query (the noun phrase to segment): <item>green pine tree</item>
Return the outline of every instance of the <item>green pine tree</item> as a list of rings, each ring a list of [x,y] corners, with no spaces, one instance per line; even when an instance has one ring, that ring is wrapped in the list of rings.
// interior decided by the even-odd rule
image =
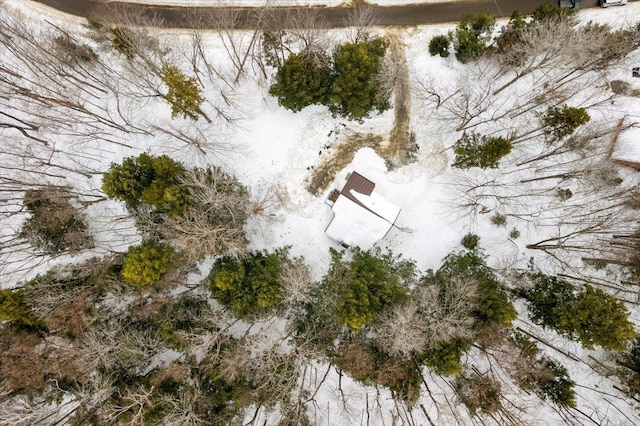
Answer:
[[[455,143],[454,147],[455,159],[452,167],[466,169],[474,167],[487,168],[497,168],[501,158],[510,153],[512,148],[511,142],[504,138],[500,137],[490,137],[473,133],[464,133],[462,137]]]
[[[6,289],[0,289],[0,321],[12,321],[19,322],[26,325],[34,325],[35,321],[32,317],[30,310],[22,290]]]
[[[542,117],[542,123],[545,128],[545,132],[547,135],[551,135],[556,139],[561,139],[570,135],[580,126],[590,122],[590,117],[585,108],[576,108],[565,105],[561,108],[553,107],[549,108]]]
[[[292,53],[278,69],[274,83],[270,88],[269,93],[278,98],[279,105],[296,112],[310,105],[325,103],[327,95],[331,87],[331,70],[328,57],[321,53],[305,51],[299,54]]]
[[[184,175],[185,170],[182,164],[165,155],[156,157],[144,153],[136,157],[124,158],[122,165],[112,164],[108,172],[104,174],[102,189],[109,197],[124,201],[131,208],[135,208],[143,202],[172,215],[178,215],[188,207],[189,201],[186,189],[180,185],[180,178]]]
[[[491,39],[496,20],[493,16],[486,12],[483,12],[475,15],[465,15],[459,23],[455,31],[454,38],[454,47],[456,59],[463,63],[478,58],[487,49],[487,45]]]
[[[406,266],[400,260],[389,255],[385,256],[375,252],[363,251],[356,249],[351,260],[344,262],[340,254],[334,251],[332,253],[332,269],[325,279],[338,279],[340,283],[334,283],[338,292],[337,313],[338,322],[346,325],[353,331],[357,331],[372,322],[382,310],[398,304],[407,299],[409,293],[403,284],[405,278],[399,271],[406,270]],[[332,273],[339,270],[344,271],[346,275],[338,276]]]
[[[543,326],[554,329],[559,333],[580,342],[587,348],[591,349],[594,345],[598,345],[607,350],[625,350],[627,342],[633,339],[635,335],[633,324],[628,320],[628,313],[623,302],[599,289],[586,284],[580,291],[567,281],[537,273],[531,276],[536,286],[523,294],[529,303],[528,307],[533,321]]]
[[[233,314],[240,318],[244,318],[248,316],[259,316],[271,312],[281,304],[283,296],[280,275],[284,263],[288,261],[287,249],[280,249],[270,253],[265,251],[253,252],[239,260],[228,256],[219,258],[214,264],[208,277],[209,287],[214,297],[224,306],[230,309]]]
[[[168,88],[168,92],[164,97],[167,102],[171,105],[172,113],[172,119],[179,115],[196,121],[200,115],[209,121],[200,106],[204,100],[200,89],[195,78],[186,76],[177,66],[165,62],[162,67],[160,74],[162,80]]]
[[[170,263],[173,250],[171,246],[153,241],[149,240],[137,246],[133,246],[129,248],[123,262],[122,273],[122,277],[124,281],[139,287],[145,287],[158,281],[167,271],[170,267]]]
[[[384,93],[382,87],[376,82],[376,77],[380,71],[383,59],[388,45],[387,41],[380,39],[374,39],[366,42],[347,43],[338,47],[333,55],[335,76],[328,100],[331,111],[347,118],[359,120],[368,116],[372,110],[383,111],[389,108],[389,93]]]

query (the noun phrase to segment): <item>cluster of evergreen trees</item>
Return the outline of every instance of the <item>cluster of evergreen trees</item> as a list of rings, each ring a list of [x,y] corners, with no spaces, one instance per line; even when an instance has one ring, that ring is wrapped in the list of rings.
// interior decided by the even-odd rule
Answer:
[[[290,54],[278,69],[275,80],[270,89],[270,93],[277,98],[280,105],[293,111],[299,111],[307,106],[317,104],[327,105],[333,113],[352,119],[360,120],[367,117],[373,109],[380,112],[389,108],[389,95],[379,79],[382,68],[382,63],[388,43],[384,39],[375,38],[370,40],[344,44],[337,47],[331,58],[323,52],[305,51]]]

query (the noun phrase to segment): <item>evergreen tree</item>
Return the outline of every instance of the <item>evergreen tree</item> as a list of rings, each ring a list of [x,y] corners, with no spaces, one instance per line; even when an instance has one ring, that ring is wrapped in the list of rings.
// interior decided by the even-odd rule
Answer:
[[[439,345],[436,347],[428,349],[422,357],[423,363],[439,375],[452,376],[460,375],[462,369],[461,358],[463,353],[469,349],[471,345],[468,341],[458,339],[453,341]]]
[[[590,117],[585,108],[577,108],[564,105],[562,108],[550,107],[542,117],[542,123],[545,127],[545,132],[547,135],[551,135],[557,139],[561,139],[572,134],[578,127],[587,123],[590,121]]]
[[[122,165],[112,164],[108,172],[104,174],[102,189],[108,196],[125,202],[127,207],[134,208],[144,202],[170,214],[180,214],[189,204],[186,190],[179,185],[179,178],[185,174],[184,166],[165,155],[157,157],[144,153],[137,157],[124,158]]]
[[[226,256],[218,259],[214,264],[208,277],[209,287],[214,297],[224,306],[230,309],[233,314],[240,318],[263,315],[273,311],[282,301],[283,296],[280,276],[284,262],[288,261],[287,249],[280,249],[270,253],[265,251],[252,253],[239,260]]]
[[[201,91],[198,86],[195,78],[186,76],[178,67],[165,62],[163,65],[160,73],[162,81],[166,84],[168,91],[164,98],[171,105],[172,111],[172,119],[178,115],[195,120],[200,116],[206,117],[201,108],[203,99]]]
[[[523,294],[529,303],[528,307],[533,321],[543,326],[553,328],[561,334],[580,342],[587,348],[591,349],[595,345],[599,345],[607,350],[624,350],[628,341],[632,340],[635,336],[633,325],[628,321],[628,313],[623,302],[597,288],[586,284],[582,290],[577,290],[567,281],[537,273],[531,276],[535,282],[535,287]]]
[[[125,282],[141,287],[145,287],[159,280],[167,271],[170,267],[170,260],[174,250],[168,245],[149,240],[144,242],[140,245],[129,248],[123,262],[122,273],[122,277]]]
[[[368,116],[373,109],[381,112],[389,108],[388,95],[377,81],[376,77],[381,70],[382,60],[385,54],[388,43],[384,40],[377,38],[369,41],[356,43],[347,43],[338,47],[333,55],[335,76],[328,101],[331,111],[347,118],[360,120]]]
[[[15,321],[27,325],[34,325],[35,321],[32,317],[30,310],[25,299],[24,292],[20,289],[0,289],[0,321]]]
[[[450,37],[445,35],[439,35],[433,37],[430,41],[428,49],[431,56],[435,56],[438,55],[442,57],[448,57],[450,53],[449,54],[450,41]]]
[[[575,407],[575,393],[573,389],[575,382],[571,380],[565,367],[555,361],[548,358],[543,358],[543,362],[545,366],[551,373],[551,377],[543,377],[539,384],[539,394],[544,398],[562,407]]]
[[[278,98],[279,105],[296,112],[309,105],[325,103],[331,86],[332,77],[328,58],[324,54],[305,51],[299,54],[292,53],[278,69],[275,82],[270,88],[269,93]]]
[[[412,274],[412,263],[403,262],[391,255],[384,256],[377,253],[355,249],[351,261],[344,261],[341,253],[332,250],[332,264],[329,272],[325,280],[331,281],[330,287],[335,289],[338,293],[337,310],[337,319],[339,323],[347,325],[352,331],[357,331],[366,325],[370,324],[382,310],[397,304],[407,299],[409,293],[405,287],[406,281]]]
[[[496,19],[487,12],[483,12],[475,15],[464,15],[456,29],[454,39],[454,47],[456,59],[463,63],[477,58],[487,49],[487,45],[491,38]]]
[[[512,147],[511,142],[504,138],[500,137],[489,137],[472,132],[463,134],[462,138],[457,141],[454,146],[455,159],[452,166],[458,168],[465,169],[473,167],[488,168],[497,168],[500,159],[511,152]]]

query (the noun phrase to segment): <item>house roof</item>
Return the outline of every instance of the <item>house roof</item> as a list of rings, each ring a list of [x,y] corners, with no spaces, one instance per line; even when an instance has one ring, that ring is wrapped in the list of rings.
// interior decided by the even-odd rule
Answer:
[[[392,227],[400,212],[400,208],[374,191],[375,184],[356,172],[352,172],[332,207],[334,218],[324,232],[331,238],[349,245],[358,246],[365,250],[372,248],[374,244],[385,236]]]

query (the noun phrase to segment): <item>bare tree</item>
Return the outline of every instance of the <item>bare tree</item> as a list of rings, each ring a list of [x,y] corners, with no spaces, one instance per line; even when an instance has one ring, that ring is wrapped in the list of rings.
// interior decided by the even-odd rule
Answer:
[[[283,302],[285,306],[308,301],[309,296],[312,286],[311,271],[302,258],[297,258],[285,263],[282,267],[280,278],[282,284]]]
[[[170,217],[161,225],[159,232],[190,259],[198,259],[205,255],[212,255],[222,253],[234,256],[240,256],[245,252],[247,244],[243,229],[244,223],[248,215],[248,196],[247,192],[236,179],[226,174],[216,167],[206,170],[193,170],[186,173],[181,182],[187,189],[192,205],[185,213],[177,217]]]

